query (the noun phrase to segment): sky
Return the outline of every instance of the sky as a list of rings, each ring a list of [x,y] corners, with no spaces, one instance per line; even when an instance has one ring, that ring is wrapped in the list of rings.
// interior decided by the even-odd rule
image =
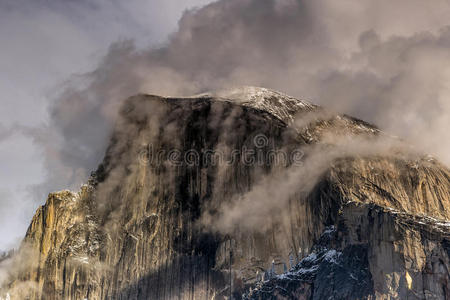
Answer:
[[[361,118],[437,157],[450,166],[450,20],[450,5],[448,0],[423,1],[416,0],[220,0],[213,2],[205,0],[132,0],[128,1],[110,0],[0,0],[0,215],[0,250],[16,246],[23,236],[35,210],[44,203],[49,192],[66,188],[76,190],[101,160],[120,104],[126,97],[139,93],[170,95],[187,95],[240,85],[264,86]]]

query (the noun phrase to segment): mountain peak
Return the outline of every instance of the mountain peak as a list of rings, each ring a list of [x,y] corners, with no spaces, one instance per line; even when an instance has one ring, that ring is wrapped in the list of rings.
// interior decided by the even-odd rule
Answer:
[[[243,86],[241,87],[231,88],[208,92],[203,94],[197,95],[192,97],[209,97],[234,102],[243,106],[254,108],[268,112],[285,122],[289,123],[293,121],[295,114],[300,111],[310,111],[319,107],[307,101],[298,99],[277,91],[261,87],[249,86]]]

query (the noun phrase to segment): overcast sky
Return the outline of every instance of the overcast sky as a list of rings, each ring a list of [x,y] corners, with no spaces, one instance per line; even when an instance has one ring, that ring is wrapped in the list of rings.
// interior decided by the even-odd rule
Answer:
[[[6,249],[17,244],[23,236],[34,212],[44,202],[47,192],[67,188],[76,190],[101,160],[117,108],[125,97],[141,92],[159,94],[184,95],[238,85],[256,85],[275,89],[372,122],[387,132],[400,136],[408,142],[450,164],[450,7],[449,0],[220,0],[213,2],[206,0],[0,0],[0,249]]]

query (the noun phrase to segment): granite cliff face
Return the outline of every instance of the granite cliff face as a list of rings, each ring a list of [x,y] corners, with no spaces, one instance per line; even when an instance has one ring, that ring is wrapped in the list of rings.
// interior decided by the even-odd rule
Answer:
[[[9,259],[9,279],[4,283],[3,296],[15,299],[231,299],[284,299],[450,299],[450,171],[431,157],[422,155],[367,123],[344,115],[333,114],[318,106],[266,89],[248,88],[184,98],[167,98],[145,95],[133,96],[124,103],[104,161],[78,193],[66,191],[50,194],[46,203],[35,214],[20,250]]]

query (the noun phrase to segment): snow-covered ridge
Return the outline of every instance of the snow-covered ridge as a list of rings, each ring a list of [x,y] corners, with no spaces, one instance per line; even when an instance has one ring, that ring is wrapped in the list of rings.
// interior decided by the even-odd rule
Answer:
[[[272,90],[260,87],[246,86],[232,89],[226,89],[213,92],[209,92],[191,97],[193,98],[208,97],[216,98],[217,99],[235,102],[243,106],[249,107],[265,111],[275,116],[285,122],[289,123],[293,121],[295,113],[302,111],[310,111],[317,107],[316,105],[304,100],[300,100],[277,91]]]
[[[397,217],[398,221],[403,224],[410,226],[420,227],[426,226],[434,231],[445,235],[450,237],[450,220],[438,219],[430,216],[424,215],[417,215],[397,210],[390,207],[383,207],[384,210],[392,215]]]

